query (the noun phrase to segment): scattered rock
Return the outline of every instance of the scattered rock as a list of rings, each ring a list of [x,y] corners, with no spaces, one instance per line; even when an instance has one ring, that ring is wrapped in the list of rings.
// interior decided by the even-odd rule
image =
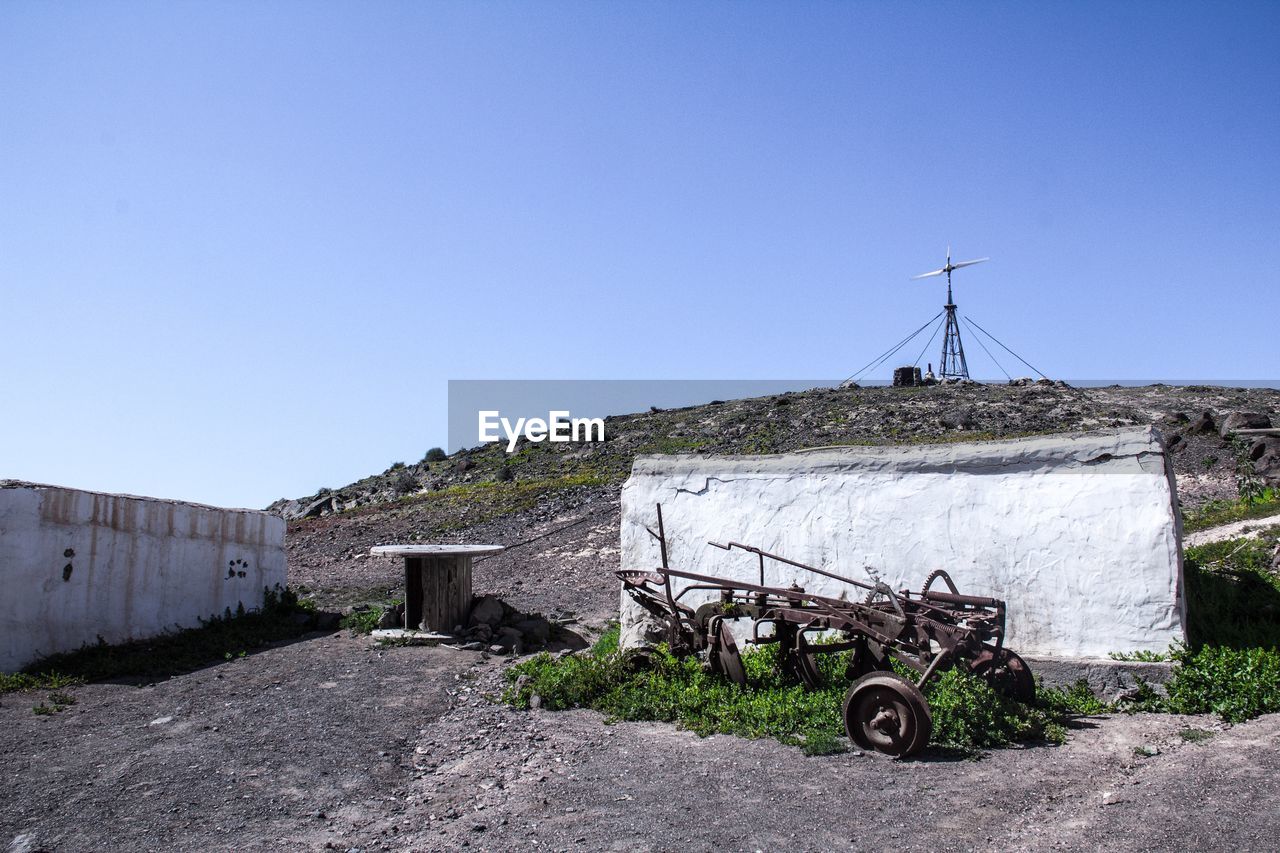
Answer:
[[[490,628],[495,628],[502,622],[504,614],[504,608],[500,599],[491,595],[484,595],[476,599],[470,615],[469,624],[473,626],[484,624]]]
[[[1209,434],[1216,431],[1216,423],[1213,415],[1210,411],[1205,411],[1195,419],[1191,421],[1183,431],[1184,435],[1196,435]]]
[[[1270,419],[1266,414],[1256,413],[1235,412],[1228,415],[1223,421],[1219,429],[1220,438],[1226,439],[1231,434],[1241,429],[1259,429],[1270,428],[1272,424]]]
[[[384,629],[404,627],[404,604],[401,603],[387,609],[380,617],[378,623],[378,628]]]
[[[939,424],[945,428],[952,429],[969,429],[975,426],[975,422],[972,410],[965,408],[949,410],[939,417]]]
[[[536,616],[519,621],[515,626],[525,639],[535,643],[544,645],[550,640],[551,630],[551,625],[545,618]]]
[[[519,654],[523,652],[523,636],[519,630],[510,626],[504,626],[499,629],[497,643],[506,649],[509,649]]]

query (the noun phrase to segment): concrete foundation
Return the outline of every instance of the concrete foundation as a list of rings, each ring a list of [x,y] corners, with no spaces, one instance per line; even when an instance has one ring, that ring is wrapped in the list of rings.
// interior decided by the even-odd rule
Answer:
[[[760,457],[647,456],[638,458],[622,495],[622,567],[648,570],[660,564],[657,544],[644,529],[655,524],[655,503],[663,505],[672,566],[693,572],[752,580],[759,570],[753,557],[710,547],[706,541],[738,541],[856,578],[878,577],[895,588],[918,589],[932,569],[946,568],[962,592],[999,597],[1008,603],[1008,646],[1027,657],[1106,659],[1109,651],[1159,651],[1184,638],[1180,532],[1173,477],[1159,434],[1149,428],[977,443],[900,447],[851,447]],[[771,563],[766,582],[783,586],[796,582],[811,591],[839,597],[844,585],[795,569]],[[622,598],[623,644],[641,642],[644,614],[624,593]],[[709,601],[710,593],[690,593],[686,602]]]
[[[286,584],[285,524],[282,518],[257,511],[218,508],[182,502],[93,492],[11,481],[0,481],[0,669],[11,672],[49,654],[73,650],[101,639],[113,643],[154,636],[171,630],[198,626],[201,619],[243,606],[247,611],[261,606],[264,589]]]
[[[1173,677],[1175,666],[1170,662],[1117,661],[1109,659],[1044,657],[1031,656],[1026,659],[1033,673],[1046,687],[1070,687],[1083,679],[1093,693],[1104,700],[1113,701],[1130,694],[1143,683],[1162,693],[1163,686]]]

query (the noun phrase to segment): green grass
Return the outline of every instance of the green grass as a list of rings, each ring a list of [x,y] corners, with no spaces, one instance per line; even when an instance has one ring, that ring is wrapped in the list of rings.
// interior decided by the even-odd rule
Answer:
[[[1187,600],[1189,644],[1193,649],[1208,645],[1240,649],[1253,648],[1275,648],[1280,646],[1280,579],[1270,568],[1280,532],[1279,528],[1257,538],[1222,541],[1186,549],[1184,556],[1184,581]]]
[[[95,645],[87,645],[76,651],[54,655],[36,662],[21,673],[0,676],[0,686],[5,690],[55,689],[86,681],[117,679],[155,679],[192,671],[213,663],[244,655],[248,651],[276,642],[295,638],[313,629],[310,620],[313,611],[298,601],[295,591],[286,589],[264,591],[263,607],[258,611],[230,613],[204,621],[201,627],[179,631],[151,639],[113,645],[100,641]]]
[[[401,600],[397,599],[387,602],[383,605],[366,605],[359,609],[355,609],[341,618],[340,628],[349,629],[360,634],[368,634],[377,628],[380,620],[386,609],[400,604]]]
[[[1184,532],[1190,533],[1233,522],[1280,515],[1280,490],[1270,488],[1264,490],[1260,496],[1251,501],[1245,499],[1209,501],[1200,507],[1184,514],[1183,523]]]
[[[1167,652],[1155,652],[1148,650],[1138,650],[1131,652],[1112,652],[1107,656],[1112,660],[1128,662],[1166,662],[1171,660],[1171,655]]]
[[[12,692],[28,692],[40,690],[55,690],[76,685],[82,683],[84,679],[54,671],[35,673],[24,672],[14,673],[0,673],[0,694]]]
[[[414,495],[402,500],[447,513],[459,513],[459,517],[438,522],[427,534],[427,538],[456,530],[469,528],[491,519],[536,508],[546,496],[557,491],[573,488],[606,485],[622,478],[618,475],[591,467],[561,476],[536,479],[520,479],[513,481],[488,481],[460,484],[423,495]]]
[[[674,454],[691,451],[700,448],[709,446],[711,442],[707,439],[688,436],[669,436],[657,438],[637,448],[636,454]]]
[[[775,646],[753,648],[742,655],[750,684],[745,690],[708,671],[694,658],[676,659],[661,647],[646,659],[617,651],[617,627],[604,635],[589,652],[556,659],[542,654],[509,669],[505,702],[526,708],[535,694],[546,709],[593,708],[612,720],[646,720],[671,722],[702,735],[722,733],[754,738],[771,737],[816,756],[847,748],[840,711],[847,686],[843,653],[818,658],[826,686],[811,692],[777,674]],[[1258,538],[1215,543],[1186,550],[1185,565],[1189,644],[1162,654],[1147,651],[1112,654],[1114,659],[1142,661],[1172,660],[1177,666],[1162,695],[1144,684],[1137,698],[1120,704],[1119,710],[1187,714],[1213,714],[1233,723],[1280,711],[1280,579],[1270,568],[1280,532],[1279,528]],[[931,745],[970,755],[1018,742],[1060,742],[1071,717],[1112,712],[1118,708],[1096,699],[1083,681],[1067,689],[1038,689],[1035,703],[1026,706],[996,694],[985,682],[954,669],[943,674],[925,688],[935,721]],[[1209,736],[1183,734],[1186,741]]]
[[[1242,722],[1264,714],[1280,712],[1280,653],[1275,649],[1240,649],[1208,646],[1195,651],[1188,649],[1174,653],[1180,665],[1166,686],[1167,697],[1159,701],[1157,710],[1180,714],[1214,714],[1229,722]]]
[[[744,689],[708,671],[694,658],[677,659],[662,647],[644,659],[632,653],[619,653],[616,627],[604,635],[590,651],[557,659],[543,654],[508,669],[504,701],[516,707],[528,707],[535,694],[545,709],[592,708],[604,714],[609,721],[638,720],[669,722],[704,736],[719,732],[751,738],[769,737],[800,748],[809,755],[827,754],[847,748],[841,709],[849,683],[845,676],[846,652],[818,656],[826,687],[812,692],[782,677],[776,669],[776,646],[757,647],[742,654],[750,686]],[[1043,698],[1030,707],[998,695],[982,680],[953,669],[925,688],[934,717],[933,745],[971,754],[1016,742],[1062,742],[1068,717],[1082,713],[1097,713],[1105,708],[1091,698],[1083,709],[1078,691],[1041,691]]]

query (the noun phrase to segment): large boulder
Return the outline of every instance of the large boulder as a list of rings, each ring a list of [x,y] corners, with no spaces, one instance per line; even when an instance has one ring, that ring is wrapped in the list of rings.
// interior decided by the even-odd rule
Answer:
[[[1183,431],[1185,435],[1193,435],[1210,434],[1215,432],[1217,428],[1213,413],[1209,411],[1205,411],[1190,422]]]
[[[1261,413],[1234,412],[1228,415],[1222,422],[1219,428],[1219,435],[1224,439],[1241,429],[1265,429],[1273,426],[1268,415]]]
[[[486,595],[479,597],[474,604],[469,619],[469,624],[472,628],[483,624],[491,629],[495,628],[503,621],[504,611],[503,603],[496,596]]]
[[[1268,438],[1254,444],[1252,450],[1258,450],[1260,444],[1262,452],[1253,459],[1254,472],[1261,478],[1267,486],[1280,489],[1280,438]]]
[[[939,417],[938,422],[942,427],[950,429],[970,429],[974,427],[976,423],[972,410],[967,408],[957,408],[943,413]]]

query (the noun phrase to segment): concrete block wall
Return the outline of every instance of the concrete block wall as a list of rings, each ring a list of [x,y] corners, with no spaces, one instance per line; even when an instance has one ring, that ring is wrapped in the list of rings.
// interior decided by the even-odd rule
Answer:
[[[111,643],[154,636],[175,629],[199,626],[199,620],[242,605],[248,610],[260,606],[264,589],[286,584],[283,518],[258,511],[219,508],[177,501],[101,493],[11,481],[0,481],[0,671],[15,671],[38,658],[104,640]]]
[[[662,503],[673,568],[752,580],[758,572],[754,556],[711,548],[706,541],[738,541],[863,580],[873,571],[894,588],[918,589],[932,569],[946,568],[964,593],[1000,597],[1008,602],[1008,645],[1020,654],[1103,659],[1111,651],[1162,650],[1184,637],[1181,536],[1173,476],[1159,434],[1147,428],[975,443],[901,447],[855,447],[757,457],[646,456],[637,459],[622,494],[622,568],[651,569],[660,564],[658,546],[643,527],[655,525],[655,503]],[[767,581],[784,587],[795,581],[810,591],[838,596],[846,587],[834,581],[773,563]],[[644,614],[623,592],[621,608],[625,643],[639,641]],[[693,604],[711,598],[690,593]]]

